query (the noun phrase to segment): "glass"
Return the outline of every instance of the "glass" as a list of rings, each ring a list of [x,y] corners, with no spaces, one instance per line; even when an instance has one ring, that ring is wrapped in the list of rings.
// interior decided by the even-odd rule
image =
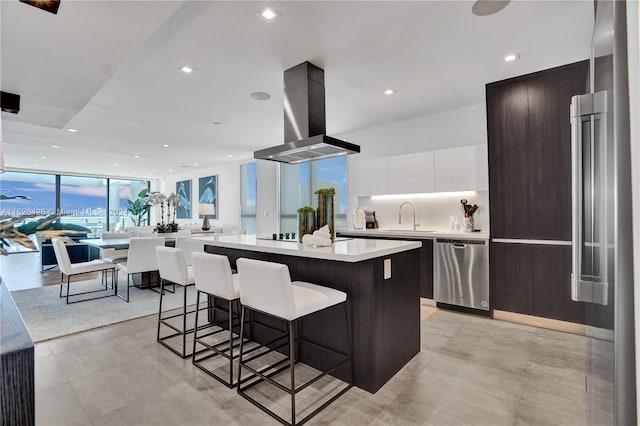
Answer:
[[[139,192],[150,187],[148,181],[113,179],[109,179],[109,231],[123,230],[128,227],[135,226],[129,214],[127,207],[127,202],[130,198],[134,202],[138,197]],[[148,214],[143,223],[138,225],[148,225],[149,219]]]
[[[243,164],[240,167],[240,180],[241,227],[244,233],[251,234],[256,234],[256,207],[257,191],[256,168],[256,162],[251,163]]]
[[[88,237],[100,237],[103,231],[107,231],[107,179],[103,178],[68,176],[60,176],[60,211],[63,215],[60,220],[63,223],[71,223],[82,226],[89,229]]]
[[[49,174],[14,172],[6,172],[0,176],[0,219],[14,218],[26,215],[35,214],[35,218],[28,218],[15,224],[15,228],[28,222],[51,215],[56,213],[56,176]],[[28,252],[33,250],[7,239],[5,248],[9,253]],[[28,237],[36,244],[35,234]]]
[[[280,191],[281,205],[280,228],[285,231],[296,229],[297,215],[297,208],[307,205],[317,207],[317,197],[313,194],[317,189],[334,187],[336,191],[335,202],[335,229],[346,229],[347,223],[347,177],[346,156],[341,156],[294,165],[290,164],[281,164],[280,171]]]

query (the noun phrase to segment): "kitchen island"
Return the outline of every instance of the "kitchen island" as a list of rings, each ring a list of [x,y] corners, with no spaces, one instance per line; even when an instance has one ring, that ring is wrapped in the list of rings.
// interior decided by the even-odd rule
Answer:
[[[354,373],[353,384],[373,394],[420,351],[420,300],[419,296],[420,268],[420,242],[387,240],[357,239],[338,241],[330,247],[306,247],[294,242],[256,239],[254,235],[193,237],[205,241],[205,251],[228,256],[232,266],[242,257],[281,263],[289,267],[292,280],[306,281],[344,291],[348,296],[350,315],[349,319]],[[332,307],[301,322],[300,333],[303,339],[342,351],[346,350],[346,332],[340,307]],[[275,329],[284,331],[284,324],[256,313],[252,319],[252,339],[262,343],[269,341],[277,335]],[[317,368],[326,367],[334,362],[329,353],[318,350],[316,346],[300,341],[299,361]],[[343,380],[350,381],[348,366],[342,366],[333,374]]]

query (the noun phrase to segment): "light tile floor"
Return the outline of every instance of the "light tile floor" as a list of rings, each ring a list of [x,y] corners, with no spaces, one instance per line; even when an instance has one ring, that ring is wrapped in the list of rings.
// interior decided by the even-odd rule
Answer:
[[[609,380],[613,354],[609,343],[583,337],[440,310],[430,319],[422,321],[422,350],[375,395],[353,388],[311,421],[314,425],[612,425],[612,386]],[[271,418],[229,389],[193,366],[190,360],[182,360],[155,342],[156,317],[152,316],[36,344],[36,425],[259,425],[276,424]]]

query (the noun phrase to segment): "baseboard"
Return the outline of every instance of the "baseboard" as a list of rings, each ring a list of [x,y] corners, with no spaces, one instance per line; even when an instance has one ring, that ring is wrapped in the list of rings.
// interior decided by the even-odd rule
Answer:
[[[543,328],[580,335],[585,335],[585,325],[581,324],[558,320],[522,314],[497,310],[493,310],[493,319],[505,321],[542,328]]]
[[[421,304],[422,305],[436,307],[436,301],[433,299],[424,298],[420,298]]]

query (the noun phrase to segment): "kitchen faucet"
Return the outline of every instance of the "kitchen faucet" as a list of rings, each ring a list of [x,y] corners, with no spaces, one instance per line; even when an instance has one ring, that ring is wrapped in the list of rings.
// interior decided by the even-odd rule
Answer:
[[[402,207],[407,204],[411,206],[412,207],[413,217],[413,228],[412,228],[415,232],[416,228],[416,227],[420,225],[419,222],[417,225],[416,220],[415,205],[411,202],[405,201],[407,202],[404,202],[400,205],[399,210],[398,223],[401,224],[402,222]]]

